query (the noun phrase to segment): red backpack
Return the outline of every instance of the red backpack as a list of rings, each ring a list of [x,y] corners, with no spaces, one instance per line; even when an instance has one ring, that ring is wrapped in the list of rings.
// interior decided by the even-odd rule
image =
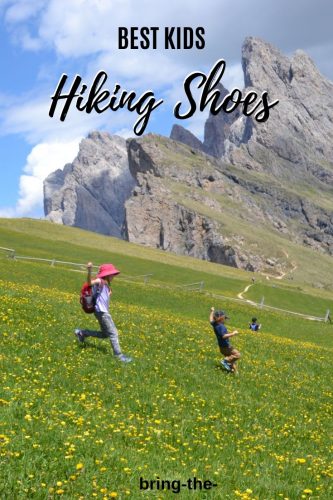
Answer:
[[[80,294],[80,301],[82,308],[84,312],[90,314],[95,312],[95,307],[97,299],[101,291],[104,284],[104,280],[101,280],[101,286],[95,285],[88,285],[87,281],[82,286]]]

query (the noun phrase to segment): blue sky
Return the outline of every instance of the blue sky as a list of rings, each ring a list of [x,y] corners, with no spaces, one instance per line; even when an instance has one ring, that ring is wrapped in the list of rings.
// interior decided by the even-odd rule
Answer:
[[[125,88],[140,93],[150,89],[165,102],[152,114],[147,131],[168,135],[175,120],[172,111],[174,104],[183,97],[182,84],[185,77],[194,70],[207,71],[220,57],[227,61],[227,70],[222,82],[228,89],[242,85],[241,46],[245,36],[259,36],[277,47],[288,56],[297,49],[303,49],[312,57],[322,73],[333,81],[333,38],[332,34],[333,6],[330,0],[305,1],[241,0],[196,0],[140,1],[124,0],[0,0],[0,53],[2,68],[0,80],[0,151],[2,180],[0,190],[0,216],[43,216],[42,199],[42,180],[52,171],[73,160],[78,150],[79,141],[92,130],[101,129],[127,137],[131,135],[135,116],[127,111],[106,112],[101,115],[71,112],[64,123],[48,117],[50,98],[62,73],[68,73],[70,81],[78,73],[90,84],[97,71],[104,70],[108,75],[108,87],[111,91],[117,81]],[[177,26],[204,27],[206,32],[206,45],[204,50],[182,50],[166,51],[160,43],[158,50],[119,50],[117,44],[117,30],[118,26]],[[202,135],[206,113],[198,113],[184,124],[198,136]]]

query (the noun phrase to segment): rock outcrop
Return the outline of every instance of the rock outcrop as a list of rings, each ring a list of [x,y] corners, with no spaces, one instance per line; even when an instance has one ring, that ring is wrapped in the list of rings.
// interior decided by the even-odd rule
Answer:
[[[72,164],[66,165],[63,171],[58,170],[47,177],[44,182],[44,210],[48,219],[55,222],[78,227],[108,235],[122,237],[125,214],[124,205],[134,186],[134,181],[129,171],[126,144],[125,140],[117,136],[111,136],[105,132],[94,132],[81,142],[78,155]]]
[[[133,139],[128,141],[129,167],[132,175],[136,180],[137,185],[132,196],[126,203],[126,238],[130,241],[166,250],[240,268],[240,260],[234,248],[224,241],[218,223],[212,219],[203,215],[188,207],[185,200],[177,200],[174,183],[182,183],[186,186],[198,187],[206,183],[210,184],[209,176],[202,164],[206,159],[199,154],[195,154],[191,149],[184,148],[176,143],[161,137],[152,135],[140,140]],[[191,168],[184,168],[184,162],[192,163]],[[172,154],[174,160],[169,162]]]
[[[279,104],[272,109],[268,121],[259,124],[252,116],[244,116],[238,109],[230,114],[222,113],[210,115],[205,125],[204,151],[239,169],[247,170],[249,174],[247,179],[237,175],[233,178],[251,191],[256,197],[260,196],[264,213],[276,227],[277,219],[286,226],[296,225],[292,231],[298,241],[329,253],[333,253],[333,90],[333,84],[321,75],[309,57],[302,51],[298,50],[290,60],[271,45],[257,38],[250,37],[245,40],[242,51],[242,63],[244,74],[245,87],[243,94],[253,90],[259,95],[267,89],[270,102],[278,98]],[[250,171],[269,178],[269,182],[257,177],[250,182]],[[217,89],[221,92],[220,102],[229,92],[220,84]]]
[[[175,124],[172,128],[170,136],[170,138],[176,141],[181,142],[184,144],[188,145],[189,147],[197,149],[201,151],[206,151],[206,149],[203,143],[193,134],[182,126]]]
[[[210,115],[205,124],[204,133],[204,139],[203,150],[207,153],[218,158],[222,158],[225,153],[225,142],[228,138],[230,133],[230,128],[240,115],[240,111],[237,107],[234,112],[228,113],[221,112],[216,115]],[[217,84],[216,89],[220,92],[220,96],[217,102],[218,106],[229,92],[222,84]]]
[[[243,46],[242,59],[246,91],[255,89],[260,95],[263,90],[267,90],[271,101],[278,99],[280,103],[271,110],[270,118],[264,123],[258,123],[251,117],[241,116],[232,124],[224,142],[223,160],[231,163],[268,172],[292,182],[296,178],[303,179],[305,175],[310,184],[311,179],[333,186],[333,84],[320,74],[311,60],[304,52],[298,50],[290,60],[269,44],[255,38],[247,38]]]

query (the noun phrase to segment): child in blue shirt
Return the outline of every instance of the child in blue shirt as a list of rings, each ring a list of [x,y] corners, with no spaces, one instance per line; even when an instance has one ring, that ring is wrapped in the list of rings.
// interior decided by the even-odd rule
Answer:
[[[230,333],[229,334],[224,322],[229,319],[223,311],[215,311],[214,307],[211,307],[209,319],[210,323],[212,326],[217,339],[220,351],[225,357],[221,362],[222,365],[227,371],[235,373],[237,372],[236,362],[240,359],[241,355],[239,351],[234,348],[230,343],[229,338],[234,336],[238,334],[237,329]]]
[[[252,331],[256,332],[260,330],[261,326],[261,324],[258,324],[258,322],[257,318],[253,317],[251,323],[249,323],[249,327]]]

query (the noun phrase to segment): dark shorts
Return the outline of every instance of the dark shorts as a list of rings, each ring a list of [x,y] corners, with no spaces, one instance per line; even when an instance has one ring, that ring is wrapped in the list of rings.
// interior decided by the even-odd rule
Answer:
[[[222,347],[220,346],[219,345],[221,354],[222,354],[226,357],[232,358],[229,360],[231,361],[235,361],[241,357],[240,352],[237,350],[232,346],[226,347]]]

